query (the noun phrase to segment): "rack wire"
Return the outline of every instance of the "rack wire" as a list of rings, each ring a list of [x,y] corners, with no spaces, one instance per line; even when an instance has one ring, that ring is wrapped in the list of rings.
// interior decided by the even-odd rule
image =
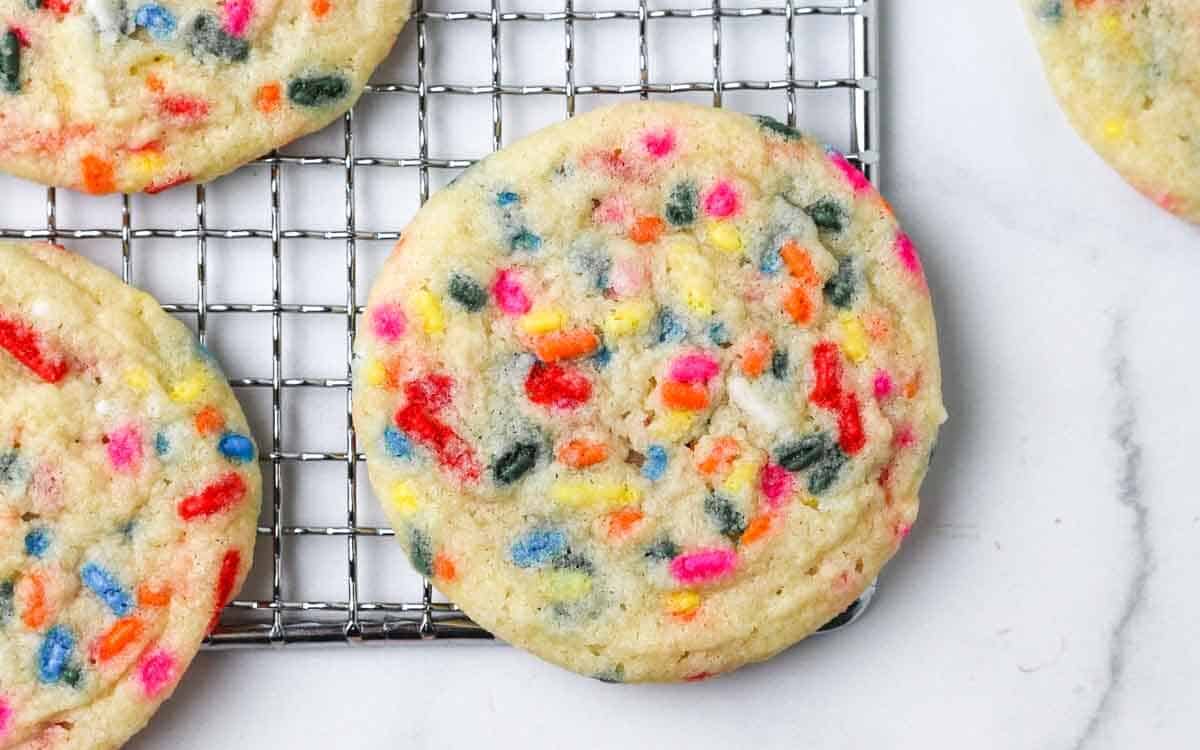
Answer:
[[[424,0],[415,0],[412,19],[399,44],[415,46],[415,60],[405,66],[402,81],[371,83],[357,107],[341,119],[341,154],[292,155],[276,152],[254,162],[266,170],[269,187],[269,226],[257,228],[223,228],[210,225],[210,192],[226,189],[224,182],[194,187],[194,221],[165,228],[134,227],[135,198],[120,196],[119,225],[106,228],[70,228],[59,225],[61,195],[53,188],[45,189],[44,225],[4,227],[15,214],[5,210],[16,190],[43,190],[25,183],[5,182],[0,210],[0,237],[60,240],[103,240],[119,246],[118,270],[126,282],[135,281],[135,246],[155,240],[194,240],[195,294],[190,301],[165,303],[163,307],[193,325],[201,343],[210,344],[214,319],[233,314],[270,317],[270,376],[234,378],[229,381],[244,403],[250,394],[269,392],[269,437],[258,430],[264,476],[264,512],[258,530],[261,553],[252,576],[262,578],[264,593],[231,602],[207,645],[216,648],[335,642],[354,643],[491,637],[451,603],[440,600],[425,578],[411,596],[375,597],[362,595],[360,541],[393,536],[392,528],[366,521],[360,494],[368,494],[351,416],[351,362],[357,316],[362,313],[360,279],[361,246],[400,238],[400,231],[368,231],[359,227],[359,170],[378,167],[416,173],[418,205],[429,198],[432,179],[469,167],[481,154],[460,158],[431,157],[430,99],[489,98],[492,151],[504,145],[505,102],[526,97],[560,97],[566,117],[574,116],[581,101],[600,98],[710,96],[713,106],[722,106],[730,92],[780,92],[789,125],[803,125],[811,92],[838,90],[848,93],[848,158],[878,185],[878,0],[835,0],[817,6],[788,0],[774,6],[726,7],[731,0],[712,0],[702,8],[652,8],[651,0],[636,0],[636,9],[584,11],[576,8],[577,0],[564,0],[561,9],[543,11],[503,10],[501,0],[486,0],[488,8],[452,11],[426,9]],[[270,302],[252,303],[210,302],[209,242],[252,240],[270,244]],[[339,229],[285,228],[283,169],[308,170],[315,166],[340,167],[345,221]],[[310,240],[344,244],[344,299],[337,304],[284,301],[284,265],[294,242]],[[342,321],[344,362],[341,377],[286,376],[284,360],[285,321],[291,317],[321,316]],[[687,18],[711,24],[711,78],[697,81],[654,79],[650,29],[656,24],[675,24]],[[486,25],[489,32],[490,82],[467,85],[429,81],[430,28],[442,24],[457,29]],[[502,39],[517,24],[562,25],[562,82],[533,85],[506,84]],[[583,25],[625,26],[636,33],[637,81],[623,85],[579,82],[577,37]],[[291,596],[287,542],[312,536],[344,540],[342,597]],[[372,116],[371,101],[388,97],[415,99],[416,155],[359,155],[356,122]],[[327,438],[340,438],[341,450],[288,450],[284,439],[291,393],[315,390],[342,394],[345,418],[323,428]],[[286,481],[288,467],[316,464],[338,466],[345,495],[337,524],[289,524],[304,483]],[[726,24],[735,18],[762,26],[753,32],[764,42],[755,55],[776,55],[782,76],[758,80],[724,77]],[[814,18],[834,19],[849,48],[849,61],[844,76],[806,78],[797,76],[797,50],[811,43],[818,32],[808,26]],[[864,611],[875,585],[825,629],[848,625]]]

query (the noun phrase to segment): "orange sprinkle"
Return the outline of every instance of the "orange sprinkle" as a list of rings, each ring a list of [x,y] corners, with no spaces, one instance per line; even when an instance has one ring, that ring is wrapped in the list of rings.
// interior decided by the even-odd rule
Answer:
[[[208,406],[201,410],[195,417],[194,421],[197,432],[202,435],[212,435],[222,430],[225,425],[225,420],[221,413],[214,407]]]
[[[673,382],[667,382],[662,385],[662,398],[664,403],[671,408],[688,411],[697,411],[706,408],[709,404],[709,395],[707,389],[701,384],[692,384]]]
[[[558,450],[558,458],[564,464],[572,468],[579,469],[588,467],[604,461],[608,456],[608,447],[603,443],[579,439],[569,441]]]
[[[636,219],[630,231],[630,239],[637,244],[650,244],[656,242],[662,234],[665,228],[665,224],[663,220],[655,216],[647,216]]]
[[[163,607],[170,603],[172,595],[172,591],[169,585],[163,584],[157,589],[151,588],[149,584],[141,583],[137,590],[137,597],[138,605],[144,607]]]
[[[282,92],[281,85],[277,82],[272,82],[261,85],[258,89],[255,96],[255,106],[261,113],[268,114],[274,112],[279,106],[282,96]]]
[[[772,341],[766,333],[760,332],[751,337],[742,347],[740,353],[742,373],[751,378],[760,376],[765,370],[772,351]]]
[[[457,578],[457,571],[456,566],[452,559],[444,552],[438,552],[435,556],[433,563],[433,573],[435,578],[448,582],[454,582]]]
[[[129,616],[119,620],[107,631],[98,638],[95,644],[95,655],[101,663],[110,660],[139,638],[143,632],[143,623],[137,617]]]
[[[643,513],[635,508],[626,507],[611,512],[605,516],[605,520],[608,536],[615,539],[627,536],[644,517]]]
[[[739,540],[743,544],[750,544],[761,539],[771,530],[773,523],[772,515],[762,515],[753,519],[749,524]]]
[[[111,193],[116,191],[113,163],[93,154],[88,154],[81,159],[81,166],[84,190],[92,194],[98,194]]]
[[[22,580],[26,586],[24,599],[25,603],[21,618],[23,623],[30,629],[38,629],[44,625],[48,617],[48,610],[46,601],[44,576],[40,573],[33,573]]]
[[[812,299],[803,285],[796,284],[785,298],[783,304],[785,310],[797,325],[806,325],[812,322],[815,310]]]
[[[874,341],[883,341],[887,339],[890,334],[891,327],[887,318],[883,315],[877,313],[873,313],[867,316],[865,326],[868,334]]]
[[[920,387],[920,373],[918,372],[905,384],[904,393],[905,397],[910,399],[916,396]]]
[[[165,90],[165,86],[162,80],[156,75],[151,73],[146,76],[145,82],[148,89],[155,93],[161,93]]]
[[[740,454],[740,446],[734,438],[723,435],[715,440],[712,448],[708,454],[697,466],[698,470],[705,475],[711,475],[715,473],[723,473],[728,470],[731,464]]]
[[[328,0],[312,0],[310,7],[312,14],[319,19],[325,17],[329,12],[331,8],[331,2]]]
[[[808,252],[793,240],[788,239],[781,248],[781,255],[792,276],[806,286],[817,286],[821,280],[814,267]]]
[[[599,339],[593,331],[586,329],[575,329],[567,331],[557,331],[539,336],[535,344],[535,352],[539,359],[545,362],[551,362],[563,359],[569,359],[589,355],[599,347]]]

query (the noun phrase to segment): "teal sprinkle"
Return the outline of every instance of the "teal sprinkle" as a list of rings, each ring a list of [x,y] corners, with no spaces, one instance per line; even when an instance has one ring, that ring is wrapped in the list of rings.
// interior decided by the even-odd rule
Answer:
[[[154,441],[154,447],[156,454],[159,458],[165,457],[171,451],[171,444],[169,439],[165,433],[161,431],[156,433]]]

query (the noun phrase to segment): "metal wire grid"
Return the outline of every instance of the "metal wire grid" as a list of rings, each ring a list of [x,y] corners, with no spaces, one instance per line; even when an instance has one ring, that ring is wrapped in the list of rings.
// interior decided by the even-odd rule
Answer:
[[[416,0],[412,22],[416,30],[415,83],[379,83],[368,86],[366,96],[397,95],[416,96],[417,156],[409,157],[357,156],[355,145],[355,111],[344,115],[341,156],[288,156],[275,152],[257,161],[269,168],[270,227],[266,229],[221,229],[208,227],[205,185],[195,186],[195,224],[190,227],[133,229],[130,196],[122,196],[119,229],[60,229],[56,189],[46,189],[45,228],[0,228],[0,238],[113,239],[121,243],[121,275],[126,282],[133,280],[134,240],[150,238],[195,239],[195,302],[163,304],[170,313],[195,315],[200,342],[207,342],[210,314],[254,313],[271,315],[271,377],[231,379],[234,389],[271,389],[271,431],[269,447],[261,444],[268,520],[257,532],[269,540],[271,552],[271,598],[233,601],[208,645],[217,648],[305,643],[484,638],[491,636],[464,616],[454,604],[435,601],[430,581],[425,578],[419,601],[362,601],[360,594],[358,538],[394,536],[390,527],[359,525],[357,465],[361,461],[351,417],[351,363],[357,315],[363,312],[356,299],[359,241],[397,240],[400,232],[360,231],[356,219],[355,180],[358,167],[375,166],[417,169],[420,204],[430,197],[430,171],[468,168],[476,159],[430,159],[428,101],[434,93],[490,97],[492,150],[501,148],[505,96],[563,96],[566,117],[574,116],[578,97],[602,94],[640,96],[711,92],[712,104],[721,107],[725,91],[784,91],[789,125],[796,125],[799,92],[844,88],[850,95],[848,158],[878,185],[877,0],[845,0],[846,5],[802,5],[793,0],[776,7],[726,8],[717,0],[702,9],[649,9],[647,0],[639,0],[637,10],[577,11],[574,0],[565,0],[562,10],[542,12],[502,12],[499,0],[491,0],[489,11],[432,11]],[[207,240],[257,238],[270,240],[272,279],[270,304],[209,303]],[[288,165],[340,165],[344,173],[344,229],[333,231],[284,229],[281,214],[281,167]],[[345,303],[340,305],[283,303],[283,240],[330,239],[345,242]],[[346,539],[346,596],[344,600],[287,600],[283,590],[283,538],[314,535]],[[486,23],[490,28],[491,83],[487,85],[438,84],[427,81],[427,22]],[[338,378],[283,377],[283,315],[338,314],[345,322],[345,377]],[[650,20],[711,19],[712,80],[696,82],[652,82],[647,30]],[[500,42],[504,24],[517,21],[564,24],[564,83],[560,85],[504,85]],[[783,17],[782,51],[788,77],[776,80],[725,80],[722,71],[722,28],[725,18]],[[633,84],[595,85],[576,82],[576,23],[632,22],[637,25],[639,81]],[[285,389],[341,389],[345,399],[344,450],[333,452],[284,451],[282,441]],[[345,525],[332,526],[286,525],[284,521],[288,496],[280,471],[286,463],[335,462],[345,468]],[[796,78],[797,19],[808,16],[845,17],[849,33],[850,75],[842,78]],[[848,624],[862,614],[874,591],[874,585],[846,611],[823,629],[830,630]],[[318,620],[314,613],[335,613],[338,621]]]

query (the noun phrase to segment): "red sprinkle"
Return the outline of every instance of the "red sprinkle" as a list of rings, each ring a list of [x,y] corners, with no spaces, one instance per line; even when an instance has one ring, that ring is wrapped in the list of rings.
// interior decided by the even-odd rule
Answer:
[[[235,583],[241,563],[241,555],[239,550],[235,548],[227,551],[223,558],[216,585],[215,594],[214,612],[208,630],[211,632],[218,622],[220,614],[225,605],[231,600]]]
[[[812,357],[815,379],[809,398],[813,404],[834,410],[840,406],[842,390],[841,382],[842,376],[842,367],[840,351],[836,342],[822,341],[813,348]]]
[[[247,490],[245,482],[240,474],[232,472],[225,475],[199,493],[188,497],[181,501],[178,507],[179,515],[185,520],[192,520],[197,518],[210,516],[230,509],[244,498]]]
[[[396,425],[410,437],[434,452],[441,466],[454,472],[464,481],[476,481],[481,473],[481,467],[470,445],[447,424],[436,417],[436,413],[449,405],[451,397],[452,379],[445,375],[433,373],[410,382],[403,386],[408,402],[395,413],[394,420]]]
[[[210,109],[209,104],[201,98],[187,95],[170,95],[159,99],[159,108],[160,114],[186,124],[194,123],[206,117]]]
[[[842,396],[838,411],[839,445],[846,454],[853,455],[862,450],[866,442],[866,438],[862,423],[861,410],[857,395],[853,392],[845,392]]]
[[[579,371],[557,363],[536,362],[532,367],[525,381],[526,396],[533,402],[540,405],[562,409],[573,409],[587,402],[592,392],[592,386],[589,380]]]
[[[148,194],[156,194],[185,183],[191,180],[191,174],[185,174],[176,176],[160,182],[155,182],[147,186],[143,191]]]
[[[33,328],[21,321],[0,315],[0,346],[44,381],[48,383],[56,384],[63,380],[70,368],[62,357],[49,354],[45,349],[41,336]]]

